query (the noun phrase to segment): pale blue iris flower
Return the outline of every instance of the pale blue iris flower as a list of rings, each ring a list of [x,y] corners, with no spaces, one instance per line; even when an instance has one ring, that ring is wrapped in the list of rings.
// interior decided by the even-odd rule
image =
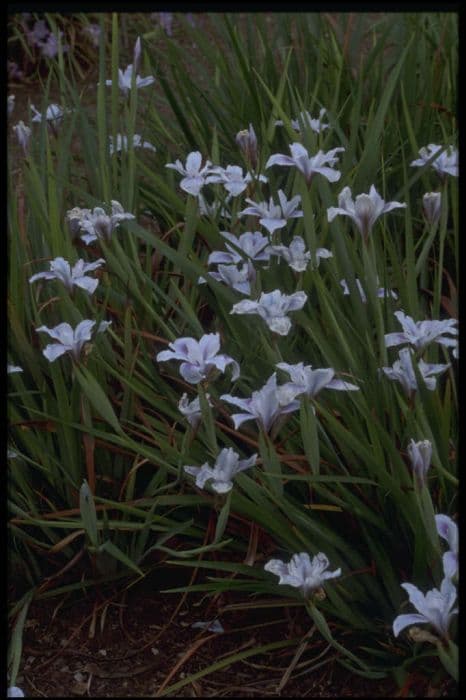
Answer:
[[[278,418],[300,408],[300,401],[295,400],[298,391],[287,387],[278,387],[276,380],[276,373],[274,373],[260,390],[253,392],[250,398],[244,399],[227,394],[221,396],[220,399],[239,407],[244,412],[231,415],[236,430],[241,426],[243,422],[254,419],[265,432],[269,432],[272,427]]]
[[[30,284],[40,279],[51,280],[56,279],[62,282],[69,291],[73,291],[74,286],[82,288],[89,294],[93,294],[100,281],[87,276],[86,273],[94,271],[106,263],[103,257],[92,263],[87,263],[81,259],[72,267],[68,261],[61,257],[58,257],[50,262],[50,271],[46,272],[42,272],[32,275],[29,279]]]
[[[7,374],[18,373],[25,371],[19,366],[13,365],[9,363],[7,363]]]
[[[195,482],[197,487],[203,489],[207,481],[211,481],[211,488],[218,493],[227,493],[232,489],[234,476],[239,473],[254,466],[258,455],[254,454],[248,459],[240,460],[238,454],[231,448],[223,448],[219,454],[213,468],[209,467],[208,463],[204,463],[201,467],[189,466],[184,467],[185,472],[195,477]]]
[[[329,182],[335,182],[339,180],[341,176],[341,172],[335,170],[333,166],[338,162],[338,157],[334,154],[346,150],[342,147],[338,147],[326,152],[319,150],[315,156],[310,156],[305,147],[299,143],[294,143],[289,146],[291,154],[291,156],[287,156],[282,154],[275,154],[271,155],[266,164],[266,169],[274,165],[288,166],[295,167],[303,174],[309,185],[315,174],[322,174]]]
[[[341,576],[341,567],[333,571],[327,571],[329,565],[329,561],[326,555],[321,552],[311,558],[307,552],[302,552],[293,555],[290,562],[286,563],[277,559],[270,560],[264,567],[265,570],[274,574],[279,577],[279,585],[288,585],[300,589],[304,597],[308,597],[312,591],[320,588],[327,580]]]
[[[30,127],[26,126],[22,120],[12,127],[19,145],[22,149],[25,155],[28,153],[29,147],[29,143],[32,131]]]
[[[301,362],[293,365],[283,362],[279,362],[276,366],[288,373],[292,382],[282,385],[295,391],[297,396],[303,394],[311,398],[315,398],[322,389],[331,389],[341,391],[358,391],[359,387],[348,382],[335,378],[335,370],[331,368],[326,368],[312,369],[311,365],[305,365]]]
[[[109,150],[110,156],[121,151],[128,151],[128,139],[127,135],[123,135],[119,133],[116,136],[116,142],[114,143],[112,135],[108,137],[109,143]],[[133,134],[133,148],[142,148],[156,152],[156,148],[149,142],[144,140],[140,134]]]
[[[390,297],[394,299],[399,298],[396,292],[390,289],[386,289],[382,287],[378,287],[376,291],[378,298]],[[355,280],[356,286],[359,292],[362,302],[365,303],[367,302],[367,298],[365,292],[359,279],[357,277]],[[342,287],[344,295],[350,295],[349,287],[346,279],[339,280]],[[377,283],[378,285],[378,278]]]
[[[444,337],[445,334],[458,335],[458,329],[454,326],[458,323],[456,319],[438,320],[427,320],[416,322],[402,311],[397,311],[393,313],[402,326],[404,331],[385,334],[385,344],[387,348],[407,343],[413,346],[418,352],[422,352],[430,343],[435,342],[447,346],[455,347],[457,343],[456,339],[448,337]]]
[[[441,584],[440,590],[434,588],[424,595],[415,585],[408,583],[400,584],[408,594],[410,603],[417,609],[418,613],[404,614],[397,616],[393,623],[393,631],[396,638],[402,630],[409,626],[423,624],[431,624],[440,635],[445,638],[448,636],[448,630],[451,619],[454,615],[458,613],[458,608],[452,609],[457,597],[457,591],[450,579],[446,577]]]
[[[457,525],[449,516],[442,514],[437,514],[435,518],[438,535],[447,542],[449,546],[449,551],[445,552],[443,556],[443,565],[445,577],[450,579],[456,577],[458,574],[458,529]]]
[[[372,184],[368,195],[364,193],[357,195],[354,202],[350,187],[345,187],[338,196],[338,207],[330,207],[327,211],[327,218],[330,223],[338,215],[342,215],[350,217],[356,225],[366,243],[375,221],[382,215],[396,208],[405,208],[407,204],[394,201],[386,203],[378,193]]]
[[[136,219],[134,215],[124,211],[122,205],[115,200],[111,200],[111,213],[107,214],[104,209],[100,207],[95,207],[92,212],[88,209],[81,209],[77,207],[67,212],[67,220],[73,233],[84,231],[81,235],[81,239],[87,244],[101,239],[107,242],[111,240],[113,232],[123,221]]]
[[[67,323],[61,323],[53,328],[42,326],[36,329],[36,332],[44,332],[54,339],[58,342],[46,346],[43,351],[43,355],[51,362],[55,361],[57,358],[66,353],[70,353],[75,361],[78,362],[84,345],[91,340],[96,321],[90,320],[83,320],[74,329]],[[101,321],[95,333],[104,332],[112,322]]]
[[[314,132],[319,133],[330,127],[329,125],[322,122],[322,120],[327,111],[325,108],[321,108],[318,118],[312,118],[310,113],[307,110],[300,113],[298,119],[291,119],[291,125],[294,130],[301,133],[301,122],[306,126],[310,127]],[[275,120],[275,126],[283,126],[283,120]]]
[[[288,247],[283,245],[272,245],[271,249],[274,255],[278,256],[285,260],[291,268],[297,272],[304,272],[311,260],[311,253],[306,250],[306,245],[304,239],[299,236],[295,236]],[[326,259],[334,255],[329,250],[324,248],[317,248],[315,253],[316,265],[318,266],[321,258]]]
[[[413,366],[413,351],[409,348],[403,348],[399,353],[399,359],[395,361],[392,367],[383,367],[380,371],[384,373],[388,378],[401,384],[408,397],[410,397],[418,388],[416,377]],[[446,371],[450,366],[450,364],[429,364],[420,359],[418,363],[418,369],[427,389],[433,391],[436,387],[436,375]]]
[[[199,211],[200,215],[207,216],[211,218],[215,218],[218,214],[222,217],[227,219],[231,219],[231,215],[225,207],[229,202],[231,198],[230,194],[226,197],[223,203],[219,201],[213,201],[210,205],[208,202],[200,192],[197,198],[198,198]]]
[[[225,231],[220,232],[223,238],[230,242],[226,244],[227,251],[215,251],[210,254],[208,260],[208,264],[217,264],[221,263],[230,264],[237,264],[243,262],[245,258],[253,262],[267,262],[270,258],[271,253],[268,239],[259,232],[246,232],[237,237],[233,234]]]
[[[124,71],[119,68],[118,71],[118,86],[125,96],[128,94],[132,87],[133,71],[133,64],[129,64]],[[137,89],[151,85],[155,82],[155,78],[152,76],[142,77],[136,74],[135,85]],[[112,86],[112,80],[106,80],[106,86]]]
[[[229,287],[246,295],[251,295],[251,284],[254,284],[256,277],[256,272],[254,267],[250,261],[246,261],[239,268],[235,265],[226,265],[218,264],[218,272],[210,271],[207,274],[216,280],[225,284]],[[199,277],[198,282],[200,284],[206,283],[205,277]]]
[[[457,177],[459,173],[458,160],[458,150],[450,146],[435,158],[430,164],[441,177],[448,174]],[[438,152],[444,147],[442,145],[432,144],[428,144],[427,147],[422,147],[419,151],[420,158],[411,162],[410,165],[416,167],[422,167]]]
[[[281,189],[278,193],[280,204],[276,205],[272,197],[270,197],[269,202],[261,202],[257,203],[247,197],[245,201],[251,205],[238,213],[239,217],[248,215],[259,217],[259,223],[272,235],[275,230],[283,228],[286,224],[288,219],[303,217],[303,211],[298,209],[301,202],[301,198],[298,194],[289,201]]]
[[[229,194],[233,197],[239,196],[247,187],[254,178],[261,182],[266,182],[268,181],[266,177],[260,174],[258,175],[254,175],[248,172],[243,175],[243,171],[241,167],[236,165],[229,165],[225,168],[218,166],[212,167],[209,181],[215,183],[221,183]]]
[[[230,313],[233,314],[257,314],[264,320],[272,331],[280,335],[287,335],[291,327],[291,322],[287,315],[289,312],[302,309],[307,300],[307,296],[303,290],[290,295],[282,294],[280,290],[274,290],[273,292],[267,293],[261,293],[258,301],[244,300],[234,305]]]
[[[45,119],[48,125],[49,125],[56,129],[61,124],[65,111],[70,111],[62,109],[58,104],[50,104],[46,109],[45,115]],[[33,104],[29,105],[34,115],[32,118],[32,122],[42,122],[43,117],[42,113],[37,110]]]
[[[156,359],[159,363],[171,360],[181,360],[180,371],[181,376],[188,382],[192,384],[197,384],[208,378],[212,371],[216,369],[223,373],[228,365],[232,364],[232,381],[236,380],[239,376],[240,371],[238,363],[232,358],[224,354],[219,354],[220,344],[220,334],[205,334],[199,341],[190,337],[180,338],[169,344],[170,349],[158,353]]]
[[[178,408],[183,415],[195,430],[198,426],[202,417],[202,413],[200,405],[200,399],[197,397],[191,401],[189,401],[187,393],[184,392],[178,404]],[[210,400],[210,395],[206,393],[206,398],[209,406],[213,406]]]
[[[187,155],[185,167],[178,158],[174,163],[166,163],[165,167],[174,170],[183,176],[180,185],[181,189],[190,194],[197,197],[205,184],[213,181],[211,176],[212,168],[212,164],[208,159],[202,167],[202,155],[198,150]]]

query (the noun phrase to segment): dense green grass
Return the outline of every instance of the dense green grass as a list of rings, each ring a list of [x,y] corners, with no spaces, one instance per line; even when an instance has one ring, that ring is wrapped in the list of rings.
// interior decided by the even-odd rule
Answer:
[[[23,596],[11,612],[16,625],[12,644],[10,678],[13,685],[19,663],[21,631],[31,596],[56,594],[109,580],[142,578],[155,567],[174,565],[206,568],[209,579],[189,590],[238,590],[258,604],[263,596],[285,594],[310,611],[310,621],[341,653],[340,662],[369,677],[403,673],[415,663],[429,672],[430,656],[438,654],[451,674],[454,648],[392,637],[392,621],[401,612],[412,612],[400,583],[410,581],[424,592],[441,584],[443,544],[437,536],[434,513],[457,514],[456,446],[458,430],[455,358],[450,349],[432,342],[421,355],[428,363],[452,363],[430,392],[418,377],[419,390],[410,397],[378,370],[393,364],[401,347],[387,349],[383,335],[401,330],[393,312],[402,310],[416,321],[455,317],[458,268],[458,191],[455,177],[440,178],[432,167],[410,167],[422,146],[456,144],[457,22],[456,14],[383,14],[369,31],[365,15],[354,15],[347,35],[345,17],[282,14],[276,22],[259,13],[252,24],[236,15],[209,15],[203,31],[179,15],[173,39],[135,14],[134,35],[140,34],[144,46],[139,75],[155,75],[156,83],[124,96],[118,89],[118,70],[133,60],[121,58],[121,16],[102,18],[98,84],[85,86],[95,94],[95,109],[86,106],[70,52],[52,62],[41,99],[44,112],[51,86],[59,90],[61,105],[70,109],[56,133],[34,123],[29,153],[20,164],[12,158],[9,195],[8,360],[25,371],[9,375],[10,448],[18,453],[9,463],[10,570]],[[325,246],[334,256],[297,274],[275,256],[268,268],[257,264],[256,291],[307,292],[305,308],[291,314],[292,328],[287,336],[274,335],[260,317],[229,314],[244,296],[206,275],[209,252],[226,249],[220,231],[262,231],[257,218],[238,218],[246,197],[266,202],[280,190],[300,197],[305,217],[293,219],[273,239],[286,245],[301,234],[311,252]],[[248,397],[263,386],[281,361],[334,369],[339,377],[360,387],[358,392],[322,391],[267,434],[252,420],[235,431],[229,416],[237,411],[220,396]],[[258,170],[269,178],[227,203],[232,219],[200,215],[196,198],[179,189],[180,176],[164,166],[197,150],[215,165],[249,166],[234,139],[250,123],[258,137]],[[154,356],[179,337],[201,338],[204,333],[220,333],[222,351],[240,363],[240,377],[232,383],[230,370],[199,386],[203,421],[193,431],[176,407],[183,391],[194,400],[198,388],[183,381],[174,362],[158,363]],[[325,586],[326,598],[316,604],[306,603],[296,589],[281,587],[263,566],[271,556],[287,560],[296,552],[326,553],[332,570],[340,566],[343,574]],[[112,321],[75,364],[68,353],[50,364],[40,351],[50,339],[34,329],[84,319]],[[121,223],[110,240],[86,245],[71,237],[64,218],[73,207],[108,207],[114,199],[137,219]],[[378,218],[366,243],[350,219],[338,215],[330,224],[326,213],[347,185],[354,196],[368,192],[372,184],[386,201],[407,204]],[[196,488],[183,466],[213,464],[221,448],[233,447],[243,459],[258,452],[257,466],[238,475],[227,497]],[[28,284],[29,275],[48,269],[48,261],[59,255],[70,261],[105,259],[96,292],[90,297],[77,288],[71,296],[56,280]],[[311,154],[343,146],[336,167],[342,177],[335,184],[316,174],[309,187],[296,168],[264,167],[271,153],[288,154],[292,142],[301,142]],[[425,488],[417,489],[406,447],[411,439],[432,442],[432,461]],[[141,134],[157,151],[134,148],[110,156],[108,136]],[[290,124],[304,108],[315,118],[323,107],[329,128],[317,134],[308,127],[297,133]],[[422,216],[422,194],[434,190],[443,193],[440,222],[430,225]],[[223,185],[211,184],[202,189],[212,199],[226,199]],[[397,298],[376,296],[377,286],[396,290]],[[367,304],[357,294],[356,278],[364,285]],[[342,295],[341,278],[348,280],[350,295]],[[289,379],[278,370],[279,384]]]

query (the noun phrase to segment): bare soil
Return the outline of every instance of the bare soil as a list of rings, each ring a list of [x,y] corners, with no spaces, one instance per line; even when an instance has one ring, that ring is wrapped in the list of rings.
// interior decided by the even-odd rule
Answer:
[[[336,654],[317,634],[309,638],[301,656],[296,660],[296,653],[310,626],[299,608],[231,609],[231,604],[250,603],[250,599],[227,593],[213,600],[199,594],[164,593],[148,590],[147,586],[110,597],[95,593],[79,600],[48,599],[33,603],[29,611],[23,642],[23,660],[16,683],[28,697],[153,697],[157,696],[190,697],[455,697],[455,687],[447,682],[436,688],[429,686],[427,680],[416,674],[409,676],[404,688],[398,689],[393,679],[368,680],[350,673],[338,663]],[[221,661],[254,648],[283,640],[296,640],[290,646],[243,658],[170,690],[175,685]],[[194,622],[219,619],[225,631],[220,634],[192,628]]]

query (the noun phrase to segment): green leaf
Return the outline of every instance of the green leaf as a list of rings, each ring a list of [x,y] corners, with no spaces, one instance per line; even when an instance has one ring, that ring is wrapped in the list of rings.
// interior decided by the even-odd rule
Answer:
[[[99,539],[97,521],[97,515],[93,496],[85,479],[80,489],[79,501],[80,505],[80,512],[84,528],[93,547],[97,547],[99,543]]]
[[[101,553],[105,552],[128,568],[132,570],[142,577],[145,575],[134,562],[119,548],[111,541],[108,540],[98,547],[98,552]]]
[[[81,365],[74,368],[74,373],[82,389],[92,405],[99,415],[107,421],[118,434],[124,435],[123,431],[116,416],[109,400],[102,388],[89,370]]]

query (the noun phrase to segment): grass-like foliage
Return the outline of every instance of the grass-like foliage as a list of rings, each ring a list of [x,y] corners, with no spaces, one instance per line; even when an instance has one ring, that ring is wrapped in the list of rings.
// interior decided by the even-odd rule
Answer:
[[[23,369],[9,374],[9,472],[8,489],[11,574],[21,595],[12,611],[11,684],[15,679],[21,651],[21,633],[30,599],[119,580],[134,581],[168,565],[207,569],[208,576],[189,590],[239,591],[256,605],[265,599],[297,603],[347,667],[371,678],[417,666],[430,672],[434,656],[455,677],[455,558],[457,399],[456,281],[458,270],[458,193],[455,173],[457,50],[457,17],[453,14],[382,14],[375,23],[364,15],[282,14],[278,17],[213,14],[194,22],[175,14],[170,35],[148,15],[100,17],[100,43],[93,58],[99,74],[83,87],[72,50],[57,52],[34,105],[43,117],[33,123],[24,147],[11,146],[9,190],[8,362]],[[45,119],[52,91],[64,113],[60,119]],[[79,259],[95,265],[70,271]],[[294,196],[294,214],[283,211]]]

